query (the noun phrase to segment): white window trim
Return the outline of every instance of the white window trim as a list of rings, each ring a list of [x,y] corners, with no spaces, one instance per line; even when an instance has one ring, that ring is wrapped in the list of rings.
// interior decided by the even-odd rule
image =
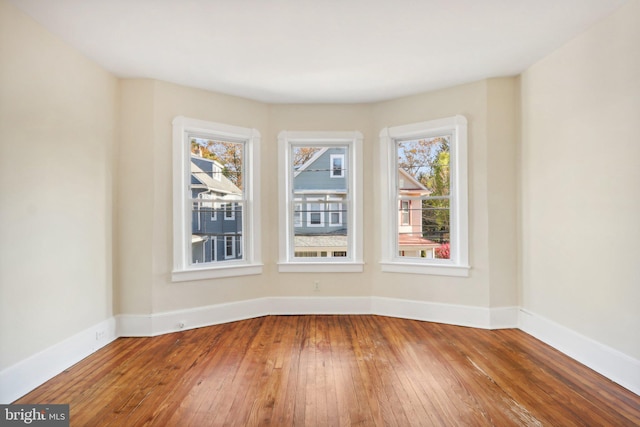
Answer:
[[[232,202],[227,202],[223,204],[224,208],[224,220],[230,221],[235,220],[236,203]],[[230,215],[229,216],[226,214],[230,213]]]
[[[400,126],[385,128],[380,132],[381,186],[383,193],[381,211],[381,242],[382,246],[381,267],[383,272],[395,272],[468,277],[470,268],[468,250],[468,190],[467,151],[467,121],[464,116],[458,115],[452,117]],[[401,139],[442,136],[451,134],[451,185],[450,189],[451,199],[451,256],[450,260],[421,258],[411,259],[397,256],[399,213],[397,208],[389,209],[397,205],[397,165],[395,141]]]
[[[342,154],[331,154],[330,157],[330,164],[329,169],[330,177],[333,178],[344,178],[344,155]],[[335,157],[341,159],[340,175],[334,175],[334,170],[333,166]]]
[[[327,213],[329,221],[328,222],[330,227],[338,227],[343,225],[343,210],[342,199],[339,199],[328,197],[327,202]],[[333,222],[332,217],[334,213],[338,214],[338,222]],[[333,209],[337,209],[338,211],[333,213]]]
[[[303,227],[304,223],[303,218],[303,204],[302,199],[298,198],[295,198],[294,209],[292,216],[294,224],[294,227],[299,227],[297,228]]]
[[[411,200],[401,200],[400,203],[400,213],[399,224],[402,226],[407,226],[411,225]],[[408,219],[406,222],[402,219],[406,213],[406,215]],[[405,202],[407,206],[406,210],[405,211],[404,204]]]
[[[307,221],[307,227],[325,227],[325,215],[326,211],[324,201],[323,199],[315,199],[306,199]],[[312,214],[320,214],[320,221],[318,224],[312,223]],[[319,211],[314,211],[312,205],[316,205],[320,207]]]
[[[225,259],[234,259],[239,254],[236,254],[236,236],[234,235],[226,235],[224,239],[224,249]],[[231,243],[231,254],[230,256],[227,252],[228,246],[228,241],[232,242]]]
[[[278,134],[279,148],[279,204],[280,208],[279,223],[280,235],[278,272],[363,272],[363,210],[362,187],[363,180],[362,163],[362,135],[359,131],[343,132],[283,131]],[[349,147],[349,165],[342,165],[350,170],[348,186],[351,199],[342,201],[349,206],[347,220],[350,225],[348,239],[351,250],[351,256],[343,259],[335,258],[296,259],[293,255],[291,232],[293,232],[293,215],[288,214],[292,203],[292,184],[291,151],[289,147],[293,144],[333,147],[345,145]]]
[[[217,259],[217,236],[213,236],[210,238],[212,253],[212,259],[215,260]]]
[[[174,243],[172,280],[176,282],[258,274],[262,273],[260,229],[259,217],[253,212],[260,212],[260,194],[258,185],[260,174],[260,134],[258,130],[177,116],[173,121],[173,239]],[[191,197],[189,188],[190,180],[190,146],[187,135],[193,134],[214,135],[219,138],[245,141],[243,181],[245,188],[246,202],[243,215],[244,259],[219,263],[191,264],[191,211],[188,201]]]

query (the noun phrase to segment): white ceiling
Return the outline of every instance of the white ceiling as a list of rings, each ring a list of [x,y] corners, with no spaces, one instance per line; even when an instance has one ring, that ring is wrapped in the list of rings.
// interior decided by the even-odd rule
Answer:
[[[344,103],[377,101],[436,89],[491,77],[516,75],[622,5],[624,0],[57,0],[10,0],[55,34],[118,76],[152,78],[272,103]]]

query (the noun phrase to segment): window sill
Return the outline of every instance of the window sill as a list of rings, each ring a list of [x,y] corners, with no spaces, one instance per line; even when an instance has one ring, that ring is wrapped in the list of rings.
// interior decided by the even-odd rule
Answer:
[[[351,272],[358,273],[363,271],[364,262],[305,262],[282,262],[278,264],[278,272],[307,273],[319,273],[328,272],[351,273]]]
[[[383,272],[407,273],[412,274],[435,275],[461,277],[468,277],[469,275],[470,266],[448,265],[420,264],[416,263],[396,262],[381,262],[381,267]]]
[[[239,265],[234,265],[198,268],[193,268],[186,270],[177,270],[172,272],[172,282],[178,282],[191,281],[211,279],[262,274],[263,268],[263,264],[245,264]]]

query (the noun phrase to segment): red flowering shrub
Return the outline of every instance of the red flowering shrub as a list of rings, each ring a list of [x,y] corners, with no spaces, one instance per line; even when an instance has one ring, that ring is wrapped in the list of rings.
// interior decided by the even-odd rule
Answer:
[[[441,245],[435,249],[436,258],[445,259],[449,259],[450,257],[450,243],[446,243]]]

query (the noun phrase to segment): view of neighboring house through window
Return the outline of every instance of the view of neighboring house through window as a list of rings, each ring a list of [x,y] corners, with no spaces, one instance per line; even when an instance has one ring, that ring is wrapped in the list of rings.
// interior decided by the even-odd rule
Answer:
[[[398,257],[449,258],[450,234],[450,169],[449,165],[450,155],[450,135],[439,136],[395,141],[397,160],[397,196],[399,210],[398,241]]]
[[[383,163],[388,165],[388,174],[381,175],[381,186],[386,192],[381,214],[383,227],[382,241],[383,247],[383,271],[468,276],[467,158],[466,119],[460,116],[383,129],[381,133],[381,155]]]
[[[356,132],[344,133],[325,133],[316,137],[311,133],[290,133],[284,132],[279,136],[281,154],[285,163],[281,176],[281,200],[288,214],[280,220],[285,232],[281,244],[281,271],[289,271],[285,265],[291,263],[324,263],[326,268],[331,263],[359,263],[361,258],[359,223],[355,223],[356,213],[361,216],[359,187],[356,154],[360,149],[360,134]]]
[[[302,209],[303,213],[294,211],[293,254],[294,258],[325,257],[330,256],[335,252],[347,252],[348,245],[347,241],[348,231],[347,224],[336,220],[342,217],[345,204],[336,202],[347,202],[348,192],[348,181],[345,177],[344,159],[348,151],[348,146],[334,146],[328,147],[291,145],[291,169],[293,196],[293,201],[302,201],[294,203],[294,209]]]
[[[242,241],[243,231],[242,213],[245,200],[242,181],[243,173],[244,143],[207,138],[193,134],[190,138],[191,185],[190,189],[194,201],[192,215],[192,263],[207,263],[241,259],[242,255],[236,242]]]
[[[259,261],[259,230],[254,210],[259,208],[259,199],[254,177],[259,174],[258,155],[259,134],[256,130],[181,117],[177,117],[174,121],[174,263],[173,280],[179,281],[215,277],[223,277],[259,273],[262,267]]]

